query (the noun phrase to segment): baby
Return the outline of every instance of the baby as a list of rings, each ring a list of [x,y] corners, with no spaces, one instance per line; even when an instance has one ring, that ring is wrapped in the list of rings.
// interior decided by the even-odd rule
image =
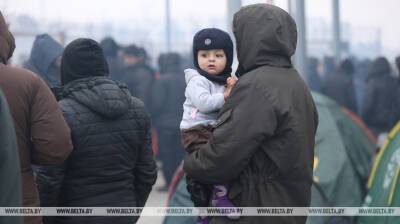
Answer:
[[[233,43],[228,33],[215,28],[208,28],[200,31],[194,36],[193,43],[193,52],[195,69],[185,69],[185,77],[187,85],[185,92],[186,99],[183,106],[184,110],[183,117],[180,126],[183,145],[188,152],[191,153],[199,149],[201,145],[206,144],[211,135],[215,123],[218,117],[218,113],[229,96],[236,81],[237,80],[231,77],[233,57]],[[211,206],[222,207],[235,207],[228,198],[229,184],[225,183],[212,186],[212,189],[188,177],[188,189],[194,202],[196,207],[208,207],[211,196]],[[198,224],[204,224],[209,223],[208,217],[199,217]],[[234,219],[238,219],[238,216],[228,215],[228,218]]]

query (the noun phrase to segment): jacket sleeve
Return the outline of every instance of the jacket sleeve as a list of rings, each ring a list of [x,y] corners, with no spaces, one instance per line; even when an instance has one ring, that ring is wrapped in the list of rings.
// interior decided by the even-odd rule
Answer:
[[[202,81],[201,79],[197,78],[192,78],[194,79],[190,80],[186,88],[185,92],[185,96],[189,98],[196,108],[202,113],[208,113],[213,112],[219,110],[223,106],[225,102],[223,93],[219,93],[211,94],[209,88],[208,83]]]
[[[72,150],[72,145],[69,127],[64,119],[60,109],[50,89],[46,86],[44,82],[38,78],[34,89],[33,96],[34,96],[31,105],[31,113],[30,117],[31,123],[31,140],[33,144],[32,159],[34,164],[41,165],[61,165],[68,157]]]
[[[136,202],[136,207],[144,207],[152,187],[155,183],[157,178],[157,171],[155,161],[153,155],[151,144],[151,131],[149,126],[149,131],[147,132],[144,144],[139,151],[137,160],[136,165],[134,170],[135,178]]]
[[[61,192],[61,189],[64,178],[65,170],[65,164],[57,166],[31,166],[36,175],[36,182],[38,187],[40,199],[40,207],[58,207],[58,199]]]
[[[274,109],[271,103],[273,99],[262,91],[250,86],[250,84],[245,84],[238,82],[233,89],[230,97],[222,110],[215,126],[216,127],[210,140],[199,150],[190,154],[185,156],[184,163],[184,169],[190,177],[195,178],[201,182],[211,184],[227,182],[238,177],[248,164],[256,151],[264,141],[272,136],[275,131],[277,123],[277,117]]]

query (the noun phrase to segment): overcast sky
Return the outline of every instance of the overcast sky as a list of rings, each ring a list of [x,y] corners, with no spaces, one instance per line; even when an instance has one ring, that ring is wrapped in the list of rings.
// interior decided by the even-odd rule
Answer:
[[[145,23],[149,20],[154,21],[160,21],[160,26],[164,26],[165,4],[165,0],[54,0],[0,0],[0,6],[2,10],[9,14],[17,14],[26,13],[46,22],[53,21],[70,21],[86,23],[100,23],[104,22],[115,23],[125,23],[133,25],[136,23]],[[382,34],[382,39],[384,47],[400,51],[400,27],[398,23],[400,20],[399,12],[400,6],[400,0],[341,0],[341,15],[342,21],[358,26],[377,28],[381,28]],[[198,20],[209,17],[226,17],[226,0],[170,0],[171,4],[171,12],[174,20],[189,20],[195,18]],[[306,0],[306,15],[309,17],[322,18],[329,22],[331,21],[331,0]],[[275,0],[275,4],[287,10],[287,0]],[[249,4],[257,2],[266,2],[261,0],[242,0],[243,4]]]

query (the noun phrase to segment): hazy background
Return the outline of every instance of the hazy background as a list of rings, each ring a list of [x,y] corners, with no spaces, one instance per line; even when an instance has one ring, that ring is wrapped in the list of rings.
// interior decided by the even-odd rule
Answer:
[[[165,33],[165,0],[67,0],[0,0],[0,6],[17,38],[17,51],[13,60],[17,62],[27,57],[34,34],[48,32],[65,43],[77,37],[90,37],[99,40],[106,36],[112,36],[119,42],[123,44],[135,43],[144,46],[153,57],[166,50]],[[397,23],[400,19],[397,12],[400,8],[400,0],[342,0],[341,5],[342,38],[347,48],[344,56],[352,56],[373,58],[379,55],[386,55],[390,60],[400,52],[400,27]],[[193,34],[198,30],[205,27],[216,27],[228,30],[231,25],[227,16],[227,0],[204,0],[200,1],[182,0],[171,0],[172,38],[172,50],[183,52],[189,52]],[[308,50],[309,55],[320,57],[333,54],[331,42],[331,0],[306,0],[306,7]],[[287,10],[287,0],[274,0],[275,5]],[[242,0],[243,5],[267,1]]]

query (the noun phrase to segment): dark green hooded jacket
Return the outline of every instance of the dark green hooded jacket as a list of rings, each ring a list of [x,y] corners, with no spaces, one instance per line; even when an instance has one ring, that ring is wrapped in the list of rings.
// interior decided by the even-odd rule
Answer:
[[[231,186],[229,196],[235,206],[244,207],[308,207],[310,203],[313,171],[314,145],[316,131],[318,123],[318,118],[314,102],[306,85],[296,70],[292,67],[291,58],[295,51],[297,37],[296,24],[289,14],[276,6],[265,4],[255,4],[243,8],[234,15],[233,28],[237,43],[240,77],[221,111],[211,138],[203,148],[185,157],[184,168],[188,175],[202,182],[211,184],[228,182]],[[306,223],[306,217],[283,216],[279,217],[273,216],[241,217],[239,222],[221,216],[212,218],[211,223],[246,223],[258,224],[273,223],[285,224],[290,223]]]
[[[18,151],[13,121],[12,117],[9,110],[7,102],[1,90],[0,91],[0,141],[2,145],[0,149],[0,207],[22,207],[21,175]],[[22,217],[12,217],[0,216],[0,224],[21,224],[23,220]]]

